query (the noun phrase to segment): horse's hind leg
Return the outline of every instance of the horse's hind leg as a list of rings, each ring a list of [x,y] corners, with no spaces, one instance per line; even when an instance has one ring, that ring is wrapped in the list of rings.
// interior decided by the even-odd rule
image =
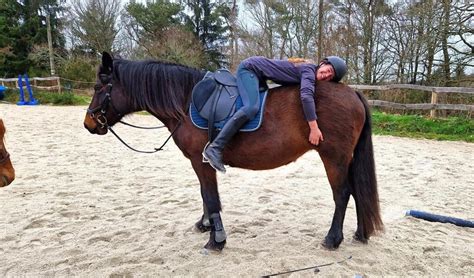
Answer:
[[[209,164],[202,164],[201,157],[191,160],[193,168],[199,178],[204,211],[201,220],[196,223],[196,227],[203,232],[210,228],[211,232],[209,242],[203,247],[212,250],[221,250],[224,248],[226,241],[226,235],[220,215],[221,205],[218,190],[216,172]]]
[[[331,155],[324,156],[326,155],[320,153],[320,155],[325,167],[329,182],[331,186],[333,194],[333,199],[335,203],[335,210],[330,229],[322,245],[330,250],[338,248],[343,239],[343,223],[347,206],[351,192],[348,180],[348,172],[349,158],[335,160]]]
[[[195,223],[195,227],[202,233],[207,232],[211,230],[211,225],[208,211],[207,207],[203,201],[203,214],[200,220]]]

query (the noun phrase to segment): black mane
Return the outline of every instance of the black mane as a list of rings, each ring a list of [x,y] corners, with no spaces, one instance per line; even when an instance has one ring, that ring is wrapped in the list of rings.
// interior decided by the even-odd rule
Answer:
[[[133,61],[121,59],[114,59],[113,66],[114,79],[120,82],[127,94],[130,98],[134,107],[138,107],[164,117],[181,119],[186,115],[189,104],[190,94],[195,84],[203,78],[205,72],[186,66],[177,64],[151,60],[139,61]]]

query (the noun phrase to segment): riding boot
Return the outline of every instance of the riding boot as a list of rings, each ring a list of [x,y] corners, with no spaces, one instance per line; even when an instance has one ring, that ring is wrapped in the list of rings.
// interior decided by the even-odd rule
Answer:
[[[217,136],[206,148],[203,153],[204,158],[206,159],[213,168],[223,173],[226,171],[222,160],[222,151],[227,144],[231,139],[239,130],[244,124],[248,119],[247,115],[242,111],[237,111],[232,117],[224,126]]]

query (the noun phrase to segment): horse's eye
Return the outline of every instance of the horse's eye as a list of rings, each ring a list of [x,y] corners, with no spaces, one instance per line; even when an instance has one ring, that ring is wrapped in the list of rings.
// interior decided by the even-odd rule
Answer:
[[[102,86],[98,84],[96,84],[94,85],[94,89],[97,93],[97,91],[101,90]]]

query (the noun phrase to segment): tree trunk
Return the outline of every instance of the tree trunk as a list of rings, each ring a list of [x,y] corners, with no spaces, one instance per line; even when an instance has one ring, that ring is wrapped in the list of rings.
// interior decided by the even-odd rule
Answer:
[[[323,0],[320,0],[319,2],[318,17],[318,44],[317,57],[317,61],[321,61],[323,54],[322,55],[323,49],[323,35],[324,25],[323,20],[324,16],[324,5]]]
[[[371,70],[372,66],[372,55],[373,45],[372,41],[373,33],[373,20],[374,16],[373,12],[374,6],[373,0],[370,0],[367,6],[364,25],[364,30],[363,49],[364,47],[363,54],[363,59],[364,75],[363,80],[365,84],[371,84],[371,80],[372,72]]]
[[[442,23],[443,21],[442,28],[441,39],[442,45],[443,61],[443,65],[442,65],[444,77],[443,83],[443,87],[449,84],[450,76],[450,61],[448,49],[448,45],[450,14],[450,4],[451,0],[443,0],[443,12]]]

